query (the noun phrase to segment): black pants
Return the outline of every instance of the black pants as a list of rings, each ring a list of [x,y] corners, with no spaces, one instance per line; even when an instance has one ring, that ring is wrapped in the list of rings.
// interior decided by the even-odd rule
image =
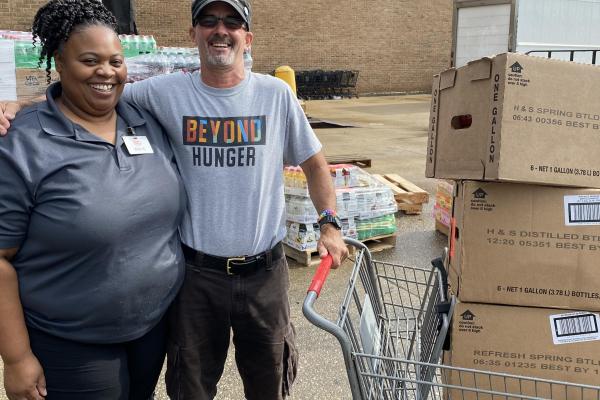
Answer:
[[[249,400],[280,400],[288,395],[296,373],[298,355],[295,345],[295,332],[290,322],[288,296],[289,280],[286,258],[282,256],[265,267],[247,275],[228,276],[225,271],[216,270],[195,261],[186,265],[186,274],[183,286],[171,308],[166,379],[167,392],[172,400],[208,400],[216,397],[217,383],[222,375],[232,333],[235,347],[236,364],[244,385],[245,398]]]
[[[161,322],[149,332],[140,338],[129,342],[113,344],[88,344],[62,339],[32,328],[28,328],[32,351],[42,365],[46,379],[48,393],[46,400],[149,400],[155,388],[165,357],[166,322],[164,318]]]

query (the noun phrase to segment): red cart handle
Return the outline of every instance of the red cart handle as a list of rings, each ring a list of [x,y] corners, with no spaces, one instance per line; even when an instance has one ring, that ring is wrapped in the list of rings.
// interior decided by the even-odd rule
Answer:
[[[320,263],[317,268],[311,283],[308,289],[308,292],[312,291],[316,292],[317,298],[320,294],[320,292],[330,271],[333,261],[332,256],[328,254],[326,257],[322,258]]]

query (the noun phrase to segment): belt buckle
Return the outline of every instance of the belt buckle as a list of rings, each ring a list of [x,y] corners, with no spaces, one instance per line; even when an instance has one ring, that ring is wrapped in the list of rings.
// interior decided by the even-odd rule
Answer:
[[[227,275],[231,275],[229,276],[235,275],[235,274],[231,272],[231,267],[230,262],[233,261],[245,261],[246,257],[233,257],[227,259],[226,268]]]

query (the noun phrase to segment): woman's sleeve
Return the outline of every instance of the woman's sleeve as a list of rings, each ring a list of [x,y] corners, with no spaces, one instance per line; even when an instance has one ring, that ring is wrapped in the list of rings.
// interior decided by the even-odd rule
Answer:
[[[31,181],[24,163],[19,163],[15,155],[21,153],[11,145],[11,138],[2,138],[0,141],[0,248],[7,248],[20,247],[26,236],[33,202],[31,190],[31,186],[26,182]]]

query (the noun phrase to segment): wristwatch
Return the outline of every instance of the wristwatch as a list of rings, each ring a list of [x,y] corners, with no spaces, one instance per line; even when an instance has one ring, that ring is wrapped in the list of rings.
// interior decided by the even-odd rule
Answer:
[[[342,224],[340,218],[336,215],[325,215],[318,220],[319,227],[321,228],[326,224],[332,224],[337,230],[341,230],[342,228]]]

